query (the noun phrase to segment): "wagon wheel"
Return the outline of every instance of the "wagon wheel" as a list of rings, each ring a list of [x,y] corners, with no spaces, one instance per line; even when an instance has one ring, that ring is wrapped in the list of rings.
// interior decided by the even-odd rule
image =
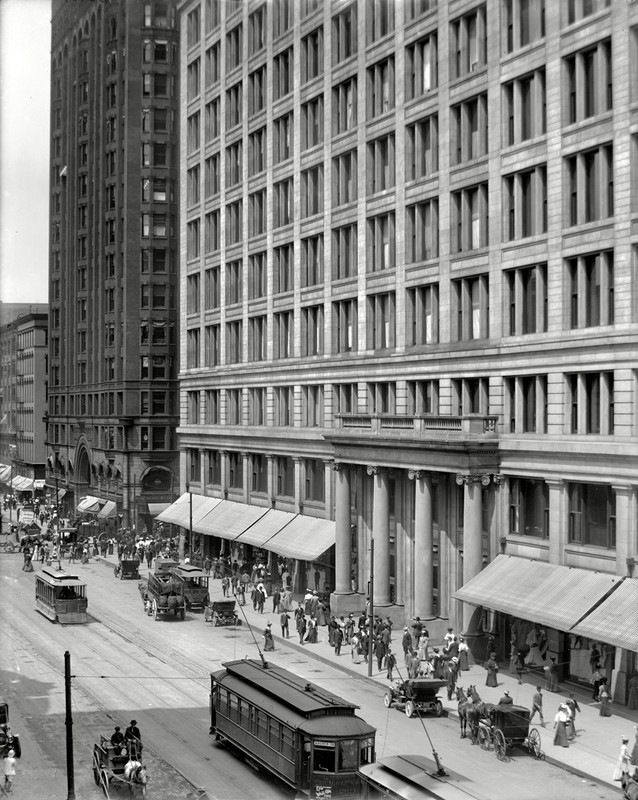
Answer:
[[[540,759],[542,755],[541,746],[541,739],[539,731],[535,728],[531,728],[529,731],[528,740],[528,747],[531,753],[535,758]]]
[[[94,747],[92,764],[93,762],[93,769],[94,779],[97,786],[101,785],[100,784],[100,772],[101,768],[100,749],[96,744]]]
[[[13,553],[15,550],[15,545],[12,541],[7,541],[4,546],[5,551],[9,553]]]
[[[435,703],[434,712],[436,717],[440,717],[442,715],[443,707],[442,703],[441,701],[437,699]]]
[[[506,761],[506,753],[507,747],[505,739],[503,732],[499,729],[497,729],[494,734],[494,747],[496,754],[497,758],[502,761]]]
[[[407,700],[405,706],[405,713],[408,718],[410,718],[414,716],[416,712],[416,707],[413,701]]]
[[[488,730],[485,726],[481,726],[478,730],[478,742],[481,748],[486,751],[491,749],[491,738]]]
[[[389,691],[384,694],[384,704],[386,708],[390,708],[392,706],[393,700],[391,695]]]
[[[108,770],[103,767],[100,772],[100,784],[104,794],[107,799],[110,800],[109,788],[109,784],[110,778]]]

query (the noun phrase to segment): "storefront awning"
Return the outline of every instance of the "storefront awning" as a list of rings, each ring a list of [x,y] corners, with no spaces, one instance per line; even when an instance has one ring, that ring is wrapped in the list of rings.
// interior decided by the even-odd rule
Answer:
[[[259,547],[265,546],[267,542],[293,520],[295,519],[296,514],[289,512],[274,509],[270,509],[250,527],[238,536],[236,540],[237,543],[246,544]]]
[[[33,480],[29,478],[22,476],[15,476],[11,482],[11,486],[17,491],[32,491],[33,487]]]
[[[10,466],[6,465],[0,464],[0,482],[10,484],[11,474],[12,471]]]
[[[331,546],[335,544],[335,522],[330,520],[302,515],[297,515],[294,519],[272,538],[264,544],[265,548],[280,555],[297,559],[314,560]]]
[[[81,513],[97,513],[104,501],[102,501],[98,498],[93,496],[87,496],[82,498],[77,506],[77,511]]]
[[[157,515],[156,520],[162,522],[174,524],[189,529],[190,525],[191,514],[192,512],[193,530],[197,530],[196,525],[202,517],[206,515],[212,508],[221,501],[216,498],[206,497],[199,494],[184,492],[176,501],[170,505],[163,511]]]
[[[638,580],[625,577],[616,586],[611,594],[606,598],[582,620],[574,625],[569,632],[623,648],[638,653]]]
[[[236,538],[267,513],[267,508],[226,500],[222,500],[215,508],[202,519],[197,529],[201,533],[212,535],[231,540]]]
[[[452,594],[455,599],[505,613],[559,630],[568,631],[580,620],[622,579],[618,576],[571,567],[559,566],[512,556],[499,555],[485,569]]]
[[[148,503],[148,511],[151,516],[156,517],[170,507],[171,503]]]
[[[116,503],[112,501],[108,501],[104,502],[98,512],[98,519],[105,519],[112,516],[116,515]]]
[[[33,481],[33,486],[35,490],[43,490],[45,487],[45,480],[43,479],[37,479]]]

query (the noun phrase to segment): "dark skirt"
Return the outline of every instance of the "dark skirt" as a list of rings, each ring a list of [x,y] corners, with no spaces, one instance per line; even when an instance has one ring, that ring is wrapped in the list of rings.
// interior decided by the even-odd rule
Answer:
[[[488,669],[485,685],[491,687],[498,687],[497,675],[497,670]]]
[[[469,669],[468,656],[467,651],[462,650],[459,654],[459,669],[463,671],[468,671]]]
[[[609,698],[601,698],[601,705],[599,715],[605,717],[612,717],[612,711],[609,702]]]
[[[565,722],[559,721],[557,724],[553,744],[558,746],[567,747],[569,746],[567,735],[566,726]]]

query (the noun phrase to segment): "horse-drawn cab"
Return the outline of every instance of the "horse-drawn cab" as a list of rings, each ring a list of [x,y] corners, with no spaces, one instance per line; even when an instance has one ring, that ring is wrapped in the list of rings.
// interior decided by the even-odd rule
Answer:
[[[525,707],[514,705],[501,706],[495,705],[489,711],[489,716],[481,718],[478,731],[478,741],[483,750],[494,750],[498,759],[503,761],[507,760],[507,749],[517,745],[527,747],[532,756],[539,759],[542,757],[540,732],[536,728],[530,726],[531,711]]]
[[[437,690],[447,685],[447,681],[443,680],[423,678],[414,678],[403,681],[399,679],[394,680],[389,689],[384,694],[384,705],[389,708],[393,706],[404,709],[406,716],[411,717],[418,713],[424,713],[429,712],[434,713],[437,717],[441,716],[443,709],[442,701],[437,695]]]
[[[110,798],[109,789],[114,784],[119,789],[121,784],[128,785],[130,792],[135,787],[139,787],[143,797],[146,793],[147,779],[147,768],[136,759],[141,756],[131,752],[125,745],[113,745],[107,736],[100,735],[100,742],[94,745],[93,758],[93,772],[96,785],[101,787],[106,798]]]
[[[4,759],[8,754],[9,750],[13,750],[18,759],[21,755],[21,748],[19,736],[11,733],[9,721],[9,706],[0,696],[0,759]]]

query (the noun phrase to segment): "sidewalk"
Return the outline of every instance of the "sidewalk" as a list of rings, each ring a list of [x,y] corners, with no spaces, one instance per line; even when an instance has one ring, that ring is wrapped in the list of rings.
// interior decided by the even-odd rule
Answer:
[[[560,693],[544,692],[545,680],[533,674],[523,674],[523,682],[519,685],[517,676],[509,673],[506,664],[501,664],[498,688],[485,687],[486,670],[481,665],[472,664],[469,671],[461,673],[459,685],[465,688],[473,684],[484,701],[496,703],[507,688],[515,704],[531,707],[537,682],[543,687],[545,727],[541,729],[541,739],[545,760],[584,778],[595,781],[622,794],[619,783],[611,779],[617,761],[623,735],[628,737],[631,745],[634,738],[634,725],[638,725],[638,713],[623,706],[613,706],[613,716],[605,718],[599,715],[600,705],[592,700],[591,692],[577,685],[562,684]],[[388,686],[385,669],[379,672],[374,659],[372,676],[368,678],[368,664],[356,664],[352,661],[350,647],[344,644],[339,657],[329,645],[327,627],[319,628],[319,640],[317,644],[299,644],[291,611],[291,638],[283,640],[280,635],[279,614],[272,613],[272,601],[268,597],[263,615],[254,611],[249,600],[242,609],[248,622],[255,630],[258,641],[267,622],[271,622],[276,646],[283,644],[313,657],[318,661],[381,687]],[[553,746],[553,720],[559,703],[563,701],[573,691],[581,710],[576,719],[577,738],[566,748]],[[406,677],[400,643],[401,630],[394,630],[393,636],[400,677]],[[457,701],[447,701],[447,693],[443,689],[440,694],[445,712],[450,717],[457,718]],[[210,579],[210,600],[223,599],[221,579]],[[117,564],[117,556],[93,557],[111,566]],[[145,564],[140,566],[140,575],[144,580],[149,572]],[[303,596],[293,595],[294,607]],[[532,723],[540,728],[538,716]],[[439,646],[438,642],[431,641],[431,646]]]

